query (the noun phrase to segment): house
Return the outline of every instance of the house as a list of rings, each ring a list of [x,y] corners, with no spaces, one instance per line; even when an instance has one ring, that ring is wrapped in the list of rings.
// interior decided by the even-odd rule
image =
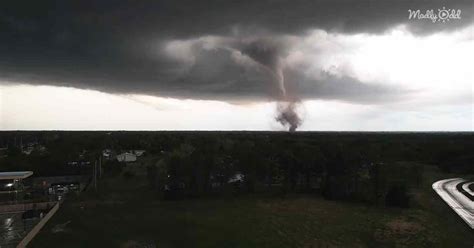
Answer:
[[[27,154],[25,155],[29,155],[34,151],[34,147],[33,146],[29,146],[25,148],[23,148],[22,153]]]
[[[137,157],[142,156],[145,152],[145,150],[132,150],[131,153],[135,154]]]
[[[129,152],[125,152],[125,153],[120,154],[116,156],[117,160],[120,162],[133,162],[137,160],[137,156],[134,154]]]
[[[33,175],[33,171],[16,171],[12,172],[0,172],[0,202],[11,201],[17,201],[22,199],[24,192],[25,187],[22,182],[25,179]]]
[[[30,142],[25,145],[21,145],[21,149],[23,154],[29,155],[34,151],[41,153],[39,154],[44,154],[47,150],[47,148],[46,147],[42,145],[37,142]]]
[[[110,149],[105,149],[102,151],[102,155],[105,159],[109,160],[112,159],[112,155],[113,151]]]
[[[8,147],[4,147],[0,148],[0,158],[4,158],[8,157]]]
[[[228,183],[242,183],[244,180],[245,176],[241,173],[237,173],[235,174],[228,179]]]
[[[74,161],[70,161],[66,163],[68,164],[66,165],[76,167],[81,167],[90,166],[91,164],[91,162],[90,161],[86,161],[80,160],[79,161],[75,160]]]

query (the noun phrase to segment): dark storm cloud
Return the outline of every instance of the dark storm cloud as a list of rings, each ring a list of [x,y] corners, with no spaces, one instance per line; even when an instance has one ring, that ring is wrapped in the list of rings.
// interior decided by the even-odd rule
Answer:
[[[420,35],[459,28],[472,23],[472,1],[464,1],[292,1],[286,0],[248,1],[95,1],[12,1],[2,2],[0,8],[0,81],[40,84],[62,85],[118,93],[141,93],[166,96],[206,99],[262,99],[267,97],[270,90],[263,82],[271,79],[257,68],[240,64],[235,58],[235,51],[252,57],[252,50],[231,45],[217,46],[210,50],[202,49],[194,52],[194,59],[189,66],[183,66],[183,62],[170,59],[159,51],[159,44],[172,39],[191,39],[208,35],[232,36],[236,29],[243,37],[257,34],[277,39],[285,35],[296,35],[315,28],[344,33],[379,33],[397,24],[408,24],[410,29]],[[388,96],[396,97],[399,92],[385,86],[376,86],[362,83],[353,78],[328,76],[324,80],[309,79],[295,72],[287,71],[292,81],[300,86],[294,87],[303,98],[344,99],[358,101],[376,101]],[[437,9],[443,6],[462,9],[462,20],[444,24],[421,21],[407,21],[408,9]]]

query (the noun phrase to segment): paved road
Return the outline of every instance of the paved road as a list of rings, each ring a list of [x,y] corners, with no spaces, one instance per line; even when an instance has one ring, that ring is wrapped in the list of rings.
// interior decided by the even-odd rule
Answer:
[[[474,230],[474,192],[472,189],[474,182],[470,182],[464,179],[460,178],[453,178],[437,181],[432,186],[433,188],[438,194],[459,216]]]

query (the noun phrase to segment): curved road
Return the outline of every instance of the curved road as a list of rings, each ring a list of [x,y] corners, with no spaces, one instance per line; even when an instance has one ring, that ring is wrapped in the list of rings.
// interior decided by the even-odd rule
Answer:
[[[433,188],[438,194],[472,229],[474,229],[474,192],[472,189],[472,185],[474,182],[470,182],[464,179],[460,178],[454,178],[450,179],[446,179],[435,182],[432,186]]]

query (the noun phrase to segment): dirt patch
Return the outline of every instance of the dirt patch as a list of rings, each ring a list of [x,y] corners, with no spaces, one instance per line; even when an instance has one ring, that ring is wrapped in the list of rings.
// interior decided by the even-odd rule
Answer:
[[[68,231],[67,226],[71,221],[69,220],[64,223],[55,225],[51,230],[52,233],[55,233],[64,232]]]
[[[383,243],[388,241],[393,242],[400,245],[409,245],[417,242],[416,241],[417,237],[421,236],[420,234],[426,230],[420,223],[415,222],[402,218],[398,218],[393,220],[392,220],[385,224],[384,227],[377,229],[375,233],[375,239],[378,241]]]
[[[319,212],[323,211],[328,207],[326,202],[322,201],[317,201],[302,199],[297,199],[295,200],[284,200],[265,202],[267,201],[261,201],[257,202],[257,207],[268,211],[275,212],[297,212],[301,213],[314,212]]]
[[[155,248],[157,247],[155,243],[154,242],[146,241],[141,241],[129,240],[125,242],[119,247],[122,248]]]
[[[81,208],[81,209],[89,207],[106,206],[108,206],[121,205],[125,203],[124,201],[116,200],[89,200],[87,201],[83,201],[72,204],[72,206]]]

